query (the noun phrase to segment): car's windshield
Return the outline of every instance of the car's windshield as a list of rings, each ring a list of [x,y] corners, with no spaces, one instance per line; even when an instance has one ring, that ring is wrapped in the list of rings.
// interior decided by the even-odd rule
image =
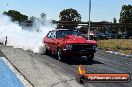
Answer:
[[[60,30],[62,31],[57,31],[57,38],[63,38],[67,35],[75,35],[80,36],[80,33],[76,31],[66,30]]]

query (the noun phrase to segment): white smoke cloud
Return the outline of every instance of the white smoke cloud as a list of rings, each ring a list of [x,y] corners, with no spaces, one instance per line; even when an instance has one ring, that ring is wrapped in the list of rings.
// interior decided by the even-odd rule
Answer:
[[[0,42],[4,44],[7,36],[7,46],[13,46],[15,48],[21,48],[25,50],[29,50],[34,52],[35,53],[43,53],[45,52],[45,48],[42,42],[43,37],[46,36],[47,33],[51,30],[55,29],[57,27],[54,25],[50,23],[52,22],[48,21],[43,21],[44,23],[43,25],[42,21],[37,21],[35,22],[35,26],[37,25],[37,28],[38,32],[36,31],[36,27],[33,27],[33,28],[28,30],[22,29],[23,28],[16,23],[11,22],[10,18],[4,15],[0,15]]]

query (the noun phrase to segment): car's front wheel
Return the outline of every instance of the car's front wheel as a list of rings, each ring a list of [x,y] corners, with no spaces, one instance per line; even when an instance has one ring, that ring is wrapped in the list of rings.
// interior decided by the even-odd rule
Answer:
[[[61,49],[58,49],[57,52],[57,58],[59,61],[63,61],[64,59],[63,53]]]
[[[46,48],[45,53],[46,55],[50,55],[50,51]]]

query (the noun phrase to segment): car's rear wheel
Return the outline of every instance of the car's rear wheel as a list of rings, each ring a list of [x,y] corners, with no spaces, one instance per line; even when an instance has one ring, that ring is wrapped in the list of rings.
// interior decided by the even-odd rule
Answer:
[[[46,48],[45,54],[48,55],[50,55],[50,51]]]
[[[64,59],[64,57],[61,49],[58,49],[57,52],[57,58],[59,61],[63,61]]]

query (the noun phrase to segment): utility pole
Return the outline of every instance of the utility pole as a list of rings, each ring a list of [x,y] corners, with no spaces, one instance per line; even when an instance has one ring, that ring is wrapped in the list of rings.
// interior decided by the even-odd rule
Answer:
[[[89,21],[88,34],[88,41],[90,38],[90,21],[91,9],[91,0],[89,0]]]

